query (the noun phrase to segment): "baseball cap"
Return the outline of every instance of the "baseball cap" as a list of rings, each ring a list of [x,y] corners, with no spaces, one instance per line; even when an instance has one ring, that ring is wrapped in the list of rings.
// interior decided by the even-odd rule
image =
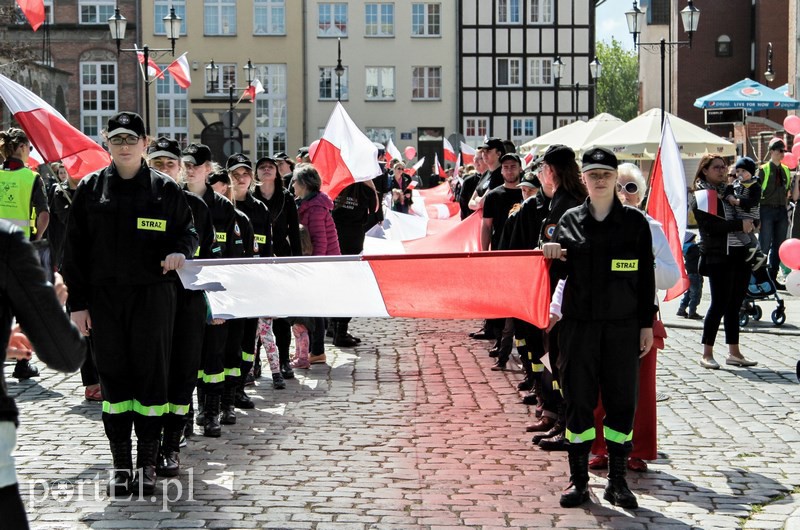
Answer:
[[[786,151],[786,143],[781,139],[776,137],[771,139],[768,145],[768,150],[777,150]]]
[[[484,143],[481,146],[482,149],[495,149],[501,152],[501,154],[505,154],[506,148],[504,142],[499,138],[495,137],[491,137],[486,139]]]
[[[212,154],[210,148],[204,144],[198,144],[192,143],[183,150],[182,155],[183,161],[195,165],[201,165],[212,160]]]
[[[160,157],[164,157],[179,160],[181,159],[181,151],[177,141],[163,136],[161,136],[149,145],[147,151],[147,157],[151,159]]]
[[[528,173],[521,181],[517,186],[517,188],[521,188],[525,187],[530,188],[541,188],[541,183],[538,178],[538,177],[532,174]]]
[[[575,152],[567,146],[562,144],[553,144],[548,147],[541,159],[537,159],[533,164],[544,162],[551,164],[562,166],[575,161]]]
[[[230,178],[227,173],[228,172],[222,171],[218,171],[209,175],[207,179],[209,186],[218,183],[223,183],[231,185]]]
[[[303,157],[305,157],[309,155],[309,147],[308,147],[305,146],[298,149],[298,156]]]
[[[146,136],[145,125],[140,115],[128,111],[118,113],[109,118],[106,129],[108,138],[121,134],[127,134],[142,137]]]
[[[226,170],[230,172],[240,167],[246,167],[252,171],[252,165],[251,161],[248,157],[241,153],[237,153],[232,155],[227,159],[226,166]]]
[[[255,169],[258,170],[258,169],[262,164],[266,163],[270,163],[274,165],[277,170],[277,162],[275,158],[266,156],[264,157],[259,158],[255,165]]]
[[[281,160],[288,161],[291,159],[290,158],[287,153],[283,152],[277,152],[272,158],[275,160]]]
[[[501,164],[506,161],[511,160],[515,161],[518,165],[522,166],[521,158],[515,153],[506,153],[500,158],[500,162]]]
[[[618,162],[616,157],[610,150],[600,147],[589,148],[583,155],[582,160],[582,166],[581,170],[584,172],[594,169],[602,169],[616,171],[618,166]]]

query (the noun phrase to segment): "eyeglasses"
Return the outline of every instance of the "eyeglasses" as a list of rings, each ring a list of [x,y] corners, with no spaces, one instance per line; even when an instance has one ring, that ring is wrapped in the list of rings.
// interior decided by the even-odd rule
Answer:
[[[125,144],[130,145],[135,145],[139,142],[140,138],[137,136],[124,136],[126,137],[119,136],[115,136],[108,139],[109,144],[114,145],[121,145]]]
[[[616,188],[617,192],[620,193],[624,192],[630,194],[637,194],[639,190],[638,185],[634,182],[629,182],[624,185],[617,183]]]

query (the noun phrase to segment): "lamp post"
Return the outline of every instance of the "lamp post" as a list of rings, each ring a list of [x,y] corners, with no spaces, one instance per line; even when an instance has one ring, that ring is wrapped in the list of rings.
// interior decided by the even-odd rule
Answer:
[[[181,17],[176,15],[174,7],[170,7],[170,12],[163,19],[167,38],[171,41],[171,48],[150,48],[146,43],[140,48],[136,45],[132,48],[121,49],[121,42],[125,37],[127,21],[125,17],[121,15],[119,7],[116,7],[114,15],[108,19],[108,23],[112,39],[116,41],[118,55],[122,52],[143,53],[143,61],[140,67],[144,83],[145,105],[145,114],[146,134],[150,136],[150,108],[149,87],[153,80],[149,77],[149,62],[151,53],[156,54],[170,52],[174,57],[175,51],[175,41],[180,37]]]
[[[229,84],[228,88],[229,104],[229,120],[228,127],[230,144],[227,155],[230,156],[236,152],[234,141],[236,125],[234,118],[235,105],[239,102],[234,100],[236,91],[245,89],[250,87],[254,79],[255,68],[249,58],[243,68],[247,82],[247,87],[239,87],[234,83]],[[219,81],[219,66],[215,64],[213,58],[210,63],[205,67],[205,74],[207,85],[211,85],[211,92],[216,92]]]
[[[767,68],[764,74],[765,80],[767,81],[767,85],[775,80],[775,73],[773,67],[773,46],[772,42],[768,42],[767,47]]]
[[[581,89],[589,90],[596,87],[596,84],[581,84],[578,81],[569,87],[572,92],[572,113],[576,115],[579,113],[578,106],[578,94]],[[552,71],[555,81],[556,86],[558,89],[564,70],[565,66],[560,57],[556,57],[552,64]],[[602,73],[602,65],[596,56],[589,64],[589,70],[591,78],[596,80],[600,78]]]
[[[334,70],[337,77],[337,102],[341,101],[341,79],[345,71],[345,69],[342,64],[341,57],[341,40],[339,37],[338,42],[338,47],[337,64]]]
[[[666,46],[676,46],[687,45],[691,49],[693,33],[697,31],[699,20],[700,10],[695,7],[692,0],[688,0],[688,4],[680,13],[685,32],[688,34],[688,41],[680,41],[668,42],[663,38],[657,43],[636,42],[638,37],[644,24],[644,12],[640,10],[636,0],[634,0],[632,9],[625,13],[627,21],[628,28],[633,37],[634,45],[639,47],[646,46],[658,46],[660,54],[661,105],[661,125],[663,126],[665,115],[665,70]]]

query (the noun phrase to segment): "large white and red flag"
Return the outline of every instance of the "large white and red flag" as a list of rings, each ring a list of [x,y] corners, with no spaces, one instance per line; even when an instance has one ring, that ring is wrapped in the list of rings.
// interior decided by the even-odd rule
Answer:
[[[44,0],[15,0],[18,6],[25,16],[34,31],[36,31],[45,22],[45,9]]]
[[[403,156],[397,147],[396,147],[391,138],[390,138],[386,145],[385,154],[387,160],[387,164],[391,163],[391,160],[395,159],[401,161],[405,160]]]
[[[185,52],[173,61],[166,69],[178,85],[183,89],[187,89],[191,84],[191,73],[187,57],[186,56],[188,52]]]
[[[366,181],[382,174],[377,158],[378,148],[355,124],[346,112],[341,103],[337,102],[311,160],[322,178],[322,190],[332,198],[336,197],[344,188],[353,183]]]
[[[460,142],[460,150],[463,164],[473,164],[476,153],[476,150],[470,146],[463,142]]]
[[[255,103],[256,97],[257,94],[266,92],[262,84],[259,79],[255,79],[248,88],[245,89],[242,98],[246,96],[250,99],[251,103]]]
[[[109,154],[98,144],[68,123],[61,114],[38,96],[5,76],[0,75],[0,97],[42,157],[47,162],[62,161],[70,175],[76,179],[109,165],[111,161]]]
[[[540,251],[499,251],[489,252],[426,255],[290,257],[286,258],[251,258],[216,260],[190,260],[178,272],[185,288],[206,291],[213,317],[226,319],[264,316],[381,317],[432,318],[440,319],[519,318],[544,329],[549,319],[549,280],[548,267]],[[504,277],[504,288],[499,290],[489,283],[478,289],[463,278]],[[446,271],[459,271],[452,275]]]
[[[456,162],[457,158],[457,155],[451,143],[447,139],[443,137],[443,149],[444,153],[443,155],[445,161]]]
[[[147,72],[147,76],[152,77],[163,77],[163,73],[153,58],[153,57],[148,56]],[[144,65],[145,60],[144,56],[144,52],[137,49],[136,54],[140,65]]]
[[[661,143],[656,157],[651,180],[651,188],[646,211],[655,219],[661,223],[668,242],[670,250],[681,272],[681,278],[676,284],[667,290],[665,301],[672,300],[687,290],[689,286],[689,280],[685,269],[682,249],[687,220],[687,197],[684,171],[679,148],[672,131],[668,116],[663,124]]]

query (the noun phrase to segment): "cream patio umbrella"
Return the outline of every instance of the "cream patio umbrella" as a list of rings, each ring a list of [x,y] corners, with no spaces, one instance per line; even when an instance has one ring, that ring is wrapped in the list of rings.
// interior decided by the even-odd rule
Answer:
[[[620,160],[653,160],[657,153],[661,139],[661,109],[651,109],[614,130],[583,145],[582,149],[593,147],[604,147],[613,151]],[[734,144],[724,139],[667,112],[671,127],[683,159],[697,159],[708,153],[718,154],[722,156],[734,156],[736,152]]]
[[[528,142],[520,147],[520,152],[524,154],[536,148],[538,152],[546,150],[549,145],[558,144],[565,144],[577,152],[585,145],[595,139],[623,125],[625,122],[608,113],[600,113],[587,122],[577,121]]]

